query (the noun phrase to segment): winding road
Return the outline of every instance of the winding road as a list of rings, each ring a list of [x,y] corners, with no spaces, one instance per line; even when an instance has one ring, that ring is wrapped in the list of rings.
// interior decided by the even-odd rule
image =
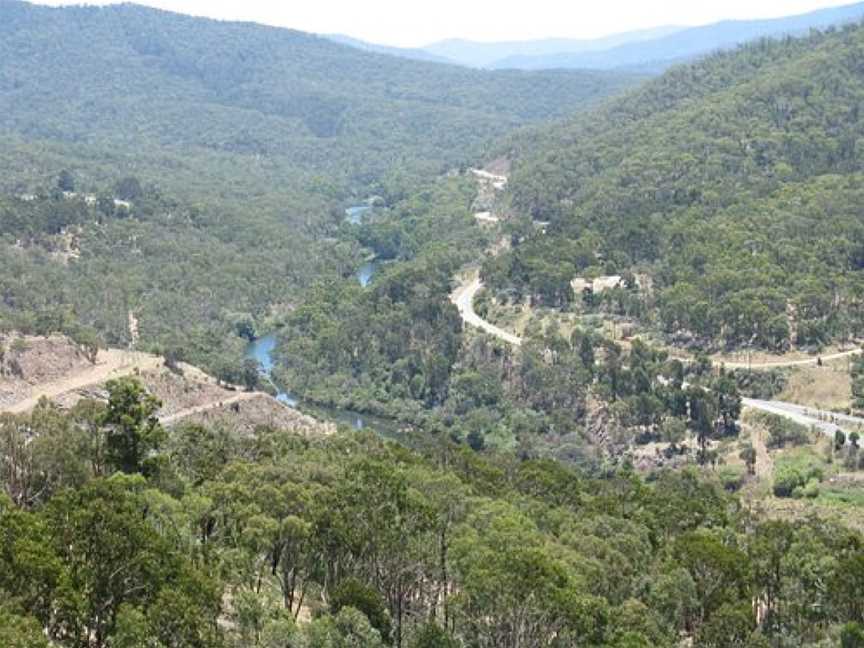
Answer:
[[[450,298],[451,302],[456,305],[463,320],[467,324],[480,329],[513,346],[521,346],[522,342],[521,338],[498,327],[488,322],[478,315],[474,309],[474,299],[483,286],[479,278],[475,276],[471,281],[464,282],[453,291]]]
[[[516,335],[501,328],[485,320],[476,313],[473,302],[477,295],[483,288],[482,281],[474,273],[466,280],[461,281],[457,287],[451,292],[450,301],[456,305],[464,322],[469,325],[482,330],[514,346],[521,346],[523,340]],[[742,369],[767,370],[777,368],[789,368],[817,365],[820,361],[824,363],[859,355],[863,352],[861,348],[857,348],[848,351],[802,359],[764,362],[754,362],[746,363],[725,361],[718,363],[729,369]],[[682,362],[693,362],[690,358],[675,357]]]
[[[815,410],[792,403],[777,401],[769,401],[744,398],[741,403],[746,407],[783,417],[794,422],[816,429],[825,435],[833,438],[837,430],[864,427],[864,418]],[[464,323],[472,327],[477,328],[515,347],[522,346],[522,339],[516,335],[490,323],[477,314],[474,308],[474,301],[477,295],[484,287],[476,271],[461,279],[451,293],[450,300],[457,308]],[[808,358],[765,362],[722,362],[726,368],[739,369],[764,370],[810,366],[859,355],[863,352],[860,347],[852,350]],[[496,176],[485,171],[471,170],[478,179],[488,181],[496,180],[496,189],[502,189],[506,184],[507,178],[503,176]],[[475,215],[478,221],[485,222],[492,216],[487,211]],[[689,358],[677,358],[683,362],[691,362]]]
[[[864,427],[864,418],[816,410],[791,403],[779,401],[769,401],[744,398],[742,402],[744,406],[780,416],[797,423],[817,429],[826,436],[833,438],[837,430]],[[457,308],[464,323],[481,330],[509,344],[517,347],[522,345],[522,339],[516,335],[500,328],[483,319],[474,309],[474,299],[484,286],[476,274],[472,274],[462,281],[451,293],[450,300]],[[723,363],[728,368],[748,368],[762,370],[781,367],[792,367],[818,364],[819,358],[753,364]],[[850,351],[823,356],[821,361],[825,362],[860,354],[861,348]]]

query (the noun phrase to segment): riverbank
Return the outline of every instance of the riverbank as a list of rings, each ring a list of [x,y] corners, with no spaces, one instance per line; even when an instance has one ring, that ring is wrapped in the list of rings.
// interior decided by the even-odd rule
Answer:
[[[275,364],[275,356],[279,340],[274,332],[248,343],[245,358],[256,362],[263,380],[276,391],[275,398],[286,405],[314,418],[350,427],[356,430],[372,429],[381,437],[408,445],[407,440],[410,436],[410,427],[395,420],[350,410],[318,404],[303,400],[292,394],[274,380],[272,374]]]

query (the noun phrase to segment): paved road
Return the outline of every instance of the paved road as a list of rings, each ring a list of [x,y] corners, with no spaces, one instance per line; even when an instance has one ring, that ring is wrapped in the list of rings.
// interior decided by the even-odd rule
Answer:
[[[814,427],[826,436],[833,438],[837,430],[843,430],[847,432],[860,426],[864,427],[864,418],[822,411],[791,403],[776,401],[767,401],[755,399],[743,399],[743,404],[748,407],[783,417],[805,426]]]

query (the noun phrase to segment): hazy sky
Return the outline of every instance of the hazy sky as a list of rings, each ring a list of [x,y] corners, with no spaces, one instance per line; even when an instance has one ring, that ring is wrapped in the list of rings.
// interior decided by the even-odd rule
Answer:
[[[137,0],[142,4],[180,12],[226,19],[247,20],[319,33],[341,33],[380,43],[404,46],[419,46],[443,38],[458,37],[489,41],[561,37],[587,38],[661,25],[698,25],[724,19],[775,17],[805,12],[821,8],[851,4],[851,0],[456,0]],[[42,0],[42,5],[81,4],[81,0]]]

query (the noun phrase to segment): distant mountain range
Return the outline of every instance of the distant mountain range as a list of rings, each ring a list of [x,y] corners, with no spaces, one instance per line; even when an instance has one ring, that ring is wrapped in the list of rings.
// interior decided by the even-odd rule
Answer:
[[[665,37],[681,31],[684,27],[667,26],[657,28],[616,34],[596,39],[584,40],[557,38],[538,40],[490,43],[486,43],[457,39],[444,40],[424,47],[424,51],[454,62],[472,67],[491,68],[499,67],[501,62],[515,57],[540,58],[565,53],[599,52],[630,43],[648,41]]]
[[[803,35],[812,29],[823,29],[864,19],[864,2],[841,7],[825,9],[799,15],[774,19],[743,21],[725,21],[698,27],[664,26],[659,28],[622,33],[591,40],[559,39],[486,43],[456,39],[440,41],[418,49],[405,49],[375,45],[344,36],[327,36],[332,40],[366,50],[418,60],[448,62],[475,68],[534,70],[549,69],[583,69],[606,70],[619,68],[642,73],[659,73],[675,63],[688,61],[722,49],[729,49],[759,38]]]
[[[812,29],[820,29],[861,20],[864,16],[864,2],[852,5],[822,10],[797,16],[768,20],[744,21],[726,21],[705,26],[681,30],[653,40],[631,41],[603,51],[560,52],[545,55],[529,56],[516,54],[499,60],[488,67],[499,69],[602,69],[625,68],[659,72],[672,64],[692,59],[719,50],[732,48],[746,42],[766,37],[796,36],[805,34]]]
[[[430,62],[457,64],[456,61],[442,56],[437,55],[433,52],[418,48],[401,48],[374,44],[348,36],[339,34],[328,34],[323,36],[334,42],[352,47],[369,52],[392,55],[411,60]]]

